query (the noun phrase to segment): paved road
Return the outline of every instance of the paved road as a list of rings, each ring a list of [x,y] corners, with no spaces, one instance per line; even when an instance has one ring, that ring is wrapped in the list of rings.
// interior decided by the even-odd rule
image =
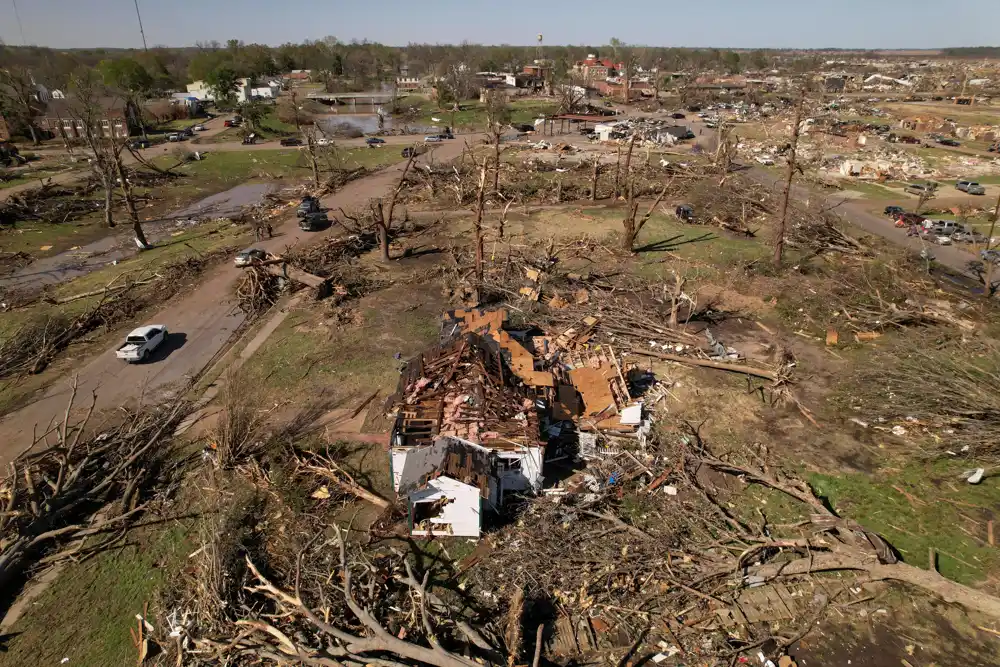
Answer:
[[[97,392],[97,409],[106,409],[125,404],[143,392],[148,402],[169,400],[182,381],[201,372],[225,345],[244,319],[230,296],[240,271],[227,263],[212,270],[196,290],[183,297],[176,298],[157,313],[150,315],[148,322],[165,324],[171,332],[185,335],[186,339],[163,358],[159,354],[148,364],[126,365],[118,360],[111,349],[93,359],[77,371],[80,395],[86,403],[92,390]],[[51,388],[38,400],[0,420],[0,466],[4,466],[15,457],[30,447],[32,429],[36,424],[41,428],[64,410],[69,391],[67,384],[62,382]],[[400,163],[349,184],[338,192],[321,200],[324,206],[333,210],[356,207],[374,196],[381,196],[397,182],[403,167]],[[272,251],[279,251],[291,243],[312,241],[335,232],[335,228],[319,233],[302,232],[292,215],[277,224],[276,238],[253,245]],[[434,151],[436,160],[445,161],[459,156],[463,142],[453,141],[438,145]]]

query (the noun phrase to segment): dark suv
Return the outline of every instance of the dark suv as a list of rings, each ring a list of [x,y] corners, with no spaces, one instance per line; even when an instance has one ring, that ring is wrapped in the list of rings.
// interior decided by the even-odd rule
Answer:
[[[296,214],[298,218],[305,218],[311,215],[321,212],[321,209],[319,200],[311,196],[305,196],[297,208]]]

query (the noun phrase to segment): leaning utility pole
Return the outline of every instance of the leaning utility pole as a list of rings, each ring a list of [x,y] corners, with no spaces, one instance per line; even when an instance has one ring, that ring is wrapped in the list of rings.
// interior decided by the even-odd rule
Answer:
[[[135,8],[136,9],[140,32],[142,38],[144,51],[148,51],[146,40],[142,23],[141,16],[138,5],[138,0],[134,0]]]
[[[989,251],[998,217],[1000,217],[1000,194],[998,198],[992,217],[990,230],[986,243],[986,248],[983,255],[986,264],[986,268],[984,286],[984,296],[988,299],[992,297],[992,276],[995,263]]]
[[[796,107],[786,182],[783,196],[780,219],[774,251],[773,262],[776,267],[780,267],[782,261],[787,215],[792,183],[796,167],[796,158],[797,146],[800,135],[801,116],[805,97],[805,86],[802,87]]]

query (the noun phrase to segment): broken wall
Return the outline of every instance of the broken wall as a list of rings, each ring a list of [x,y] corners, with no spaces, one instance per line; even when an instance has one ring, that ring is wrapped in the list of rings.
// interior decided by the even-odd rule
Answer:
[[[479,538],[481,529],[482,504],[479,489],[446,476],[429,480],[423,488],[415,490],[408,495],[409,516],[412,536],[427,537],[434,535],[442,535]]]

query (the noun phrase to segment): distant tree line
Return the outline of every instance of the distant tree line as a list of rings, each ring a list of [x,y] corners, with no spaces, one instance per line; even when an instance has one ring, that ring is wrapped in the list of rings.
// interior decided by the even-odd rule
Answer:
[[[175,48],[158,46],[147,51],[128,49],[82,49],[60,50],[43,47],[0,46],[0,68],[17,67],[30,71],[35,81],[51,88],[65,88],[74,72],[82,67],[95,68],[103,61],[128,59],[144,71],[142,75],[152,90],[183,89],[187,83],[197,80],[209,81],[220,70],[237,78],[272,76],[295,69],[311,70],[330,80],[331,85],[363,88],[382,83],[402,73],[414,77],[433,75],[445,77],[449,70],[461,66],[470,71],[517,71],[540,56],[555,62],[557,71],[564,71],[590,54],[612,58],[619,62],[626,58],[639,67],[664,71],[688,69],[712,69],[732,73],[748,69],[760,70],[770,66],[781,54],[762,50],[740,52],[715,49],[696,49],[630,46],[614,38],[606,45],[576,46],[488,46],[466,43],[454,45],[409,44],[403,47],[391,47],[368,41],[342,42],[332,36],[319,40],[274,47],[237,41],[199,43],[194,47]]]
[[[941,49],[941,54],[948,57],[961,58],[996,58],[1000,57],[1000,47],[996,46],[980,46],[976,47],[958,47]]]

